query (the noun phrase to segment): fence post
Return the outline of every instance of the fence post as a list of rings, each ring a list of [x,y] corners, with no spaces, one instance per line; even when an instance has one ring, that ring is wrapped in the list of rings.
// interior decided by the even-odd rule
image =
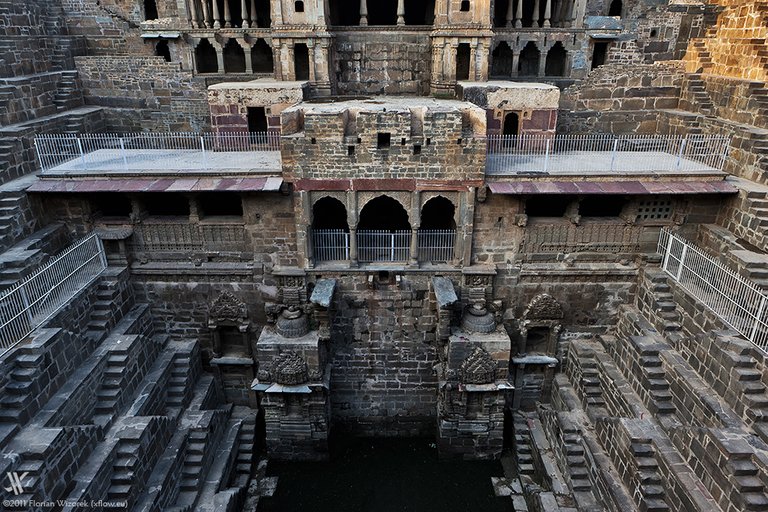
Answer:
[[[40,166],[42,170],[47,170],[42,158],[42,157],[38,143],[38,139],[36,138],[35,137],[34,144],[35,148],[38,159],[40,163]]]
[[[757,312],[755,316],[755,322],[752,328],[751,333],[749,337],[749,341],[756,344],[756,339],[758,328],[760,324],[760,320],[763,313],[765,309],[766,303],[766,297],[767,296],[763,295],[760,302]]]
[[[27,319],[29,323],[29,328],[34,329],[32,312],[31,311],[31,306],[28,295],[26,289],[26,285],[22,284],[19,288],[19,292],[21,296],[24,307],[26,314]]]
[[[396,261],[394,260],[395,250],[395,233],[391,233],[390,235],[391,247],[391,252],[390,261]]]
[[[104,269],[106,269],[108,265],[105,249],[103,243],[101,239],[98,235],[94,235],[96,239],[97,248],[99,255],[101,264]]]
[[[612,171],[614,171],[615,166],[615,162],[617,154],[618,144],[619,139],[617,138],[615,139],[614,139],[612,151],[610,169]]]
[[[662,268],[665,272],[669,273],[668,268],[668,263],[672,245],[673,241],[673,237],[672,233],[666,230],[663,230],[662,233],[666,234],[667,238],[667,245],[662,266]]]
[[[83,166],[83,169],[86,169],[86,162],[82,144],[80,137],[76,137],[77,145],[78,145],[78,149],[80,153],[81,162]]]
[[[552,139],[547,138],[546,141],[545,156],[544,167],[543,171],[546,173],[548,169],[548,164],[550,149],[550,140]]]
[[[682,160],[682,156],[683,156],[687,141],[687,137],[688,136],[684,137],[681,143],[677,161],[676,169],[680,170]]]
[[[205,163],[207,157],[206,154],[204,139],[204,136],[200,135],[200,140],[202,155],[204,163]]]
[[[675,278],[677,282],[680,282],[680,280],[682,272],[684,265],[686,254],[687,254],[688,244],[684,242],[680,242],[684,245],[681,252],[680,261],[676,278]]]

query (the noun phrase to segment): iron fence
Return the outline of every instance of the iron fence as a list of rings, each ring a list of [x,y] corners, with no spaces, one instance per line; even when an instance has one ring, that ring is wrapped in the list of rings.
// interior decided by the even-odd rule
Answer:
[[[203,160],[208,153],[268,151],[280,151],[280,133],[274,132],[184,133],[186,132],[142,133],[125,134],[48,134],[35,137],[35,145],[41,167],[44,171],[49,170],[68,162],[76,161],[81,170],[97,169],[107,161],[119,167],[127,168],[129,164],[142,159],[149,160],[156,159],[159,150],[164,155],[198,154]]]
[[[645,172],[702,171],[722,170],[729,146],[729,137],[705,135],[671,136],[615,135],[547,135],[537,134],[516,136],[492,135],[487,138],[487,152],[486,171],[490,173],[522,172],[543,173],[554,171],[569,173],[602,171],[606,172],[639,171]]]
[[[658,244],[658,251],[662,256],[662,269],[696,299],[710,309],[724,322],[762,350],[768,353],[768,297],[757,285],[724,266],[714,258],[686,240],[675,235],[665,228],[661,232]]]
[[[95,233],[72,245],[47,264],[22,280],[21,282],[0,296],[0,350],[3,354],[16,345],[51,317],[74,296],[93,282],[107,267],[106,255],[101,241]]]
[[[327,229],[323,230],[312,230],[312,237],[313,254],[316,261],[344,261],[350,259],[350,235],[348,231],[341,229]]]
[[[409,257],[411,232],[410,230],[389,231],[385,230],[359,230],[357,233],[358,259],[361,262],[398,262],[407,261]]]
[[[456,230],[419,230],[418,235],[418,257],[419,261],[439,262],[450,262],[454,257],[454,253]]]

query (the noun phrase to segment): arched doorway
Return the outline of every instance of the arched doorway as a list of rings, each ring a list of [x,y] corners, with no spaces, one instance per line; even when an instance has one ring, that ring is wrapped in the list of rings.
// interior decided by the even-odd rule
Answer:
[[[558,41],[547,53],[545,65],[545,76],[565,76],[566,61],[567,53],[561,42]]]
[[[455,235],[456,237],[455,206],[451,201],[441,195],[428,200],[421,209],[421,223],[418,235],[419,260],[433,262],[450,262],[454,257]]]
[[[518,69],[518,74],[521,76],[534,76],[538,75],[540,55],[540,52],[535,43],[530,40],[523,49],[520,55]]]
[[[492,59],[491,76],[507,78],[512,76],[513,66],[513,51],[510,47],[507,42],[503,41],[492,51]]]
[[[312,215],[312,229],[313,253],[316,261],[331,261],[348,260],[350,256],[349,251],[349,230],[346,207],[340,200],[332,197],[323,197],[313,204]]]
[[[155,46],[155,55],[163,57],[166,62],[170,62],[171,58],[170,49],[167,40],[159,40]]]
[[[357,234],[358,258],[360,262],[389,261],[404,261],[408,259],[410,246],[411,228],[407,212],[401,204],[391,197],[383,195],[369,201],[360,212]]]
[[[216,49],[213,46],[207,39],[202,39],[195,49],[195,55],[196,69],[198,73],[218,73],[218,61]]]
[[[503,135],[512,136],[518,135],[519,131],[519,117],[518,113],[514,112],[508,112],[504,115],[503,126]]]
[[[223,51],[224,55],[224,61],[225,73],[244,73],[246,68],[245,61],[245,55],[244,50],[240,44],[234,39],[230,39],[225,46]]]
[[[622,0],[612,0],[610,4],[609,9],[608,16],[612,16],[621,17],[623,8]]]
[[[274,62],[272,50],[264,39],[258,39],[251,49],[252,67],[254,73],[274,73]]]

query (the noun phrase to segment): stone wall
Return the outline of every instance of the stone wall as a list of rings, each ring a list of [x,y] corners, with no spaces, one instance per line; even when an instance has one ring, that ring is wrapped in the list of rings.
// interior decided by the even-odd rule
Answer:
[[[399,95],[403,94],[418,95],[426,95],[429,91],[429,79],[431,56],[430,40],[427,31],[409,30],[375,32],[368,30],[336,32],[336,47],[334,63],[339,94],[359,95],[374,94]]]

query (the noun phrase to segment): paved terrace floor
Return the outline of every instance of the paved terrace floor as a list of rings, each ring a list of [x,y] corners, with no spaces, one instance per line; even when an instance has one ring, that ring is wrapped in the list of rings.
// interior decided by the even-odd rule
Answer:
[[[194,150],[171,150],[157,149],[125,150],[125,156],[116,150],[102,149],[87,154],[82,158],[76,158],[44,171],[40,174],[40,178],[65,177],[82,177],[86,178],[120,176],[167,176],[171,177],[186,176],[261,175],[280,175],[282,168],[280,151],[205,152]]]
[[[581,177],[590,176],[599,177],[617,176],[690,177],[711,177],[715,179],[723,179],[727,174],[719,169],[692,159],[682,158],[679,163],[677,155],[663,152],[654,152],[618,151],[615,156],[609,151],[569,151],[542,155],[522,155],[507,153],[489,154],[487,158],[486,176],[524,177],[528,178],[540,176]]]

